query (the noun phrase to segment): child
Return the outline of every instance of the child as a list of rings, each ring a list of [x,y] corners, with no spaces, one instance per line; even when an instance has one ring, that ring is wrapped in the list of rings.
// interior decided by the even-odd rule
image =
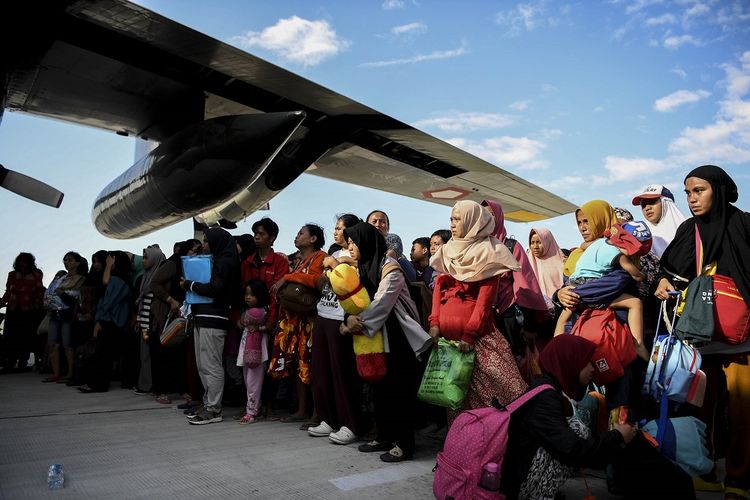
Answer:
[[[605,237],[595,241],[587,248],[578,261],[575,272],[571,276],[568,283],[572,285],[583,285],[608,276],[612,278],[605,284],[603,280],[597,293],[622,292],[630,278],[640,283],[645,277],[633,259],[649,252],[651,245],[651,233],[643,222],[637,221],[616,225],[604,233]],[[648,360],[648,353],[643,342],[643,308],[641,300],[637,297],[626,293],[621,293],[612,300],[603,304],[587,303],[582,296],[582,302],[585,306],[597,308],[608,307],[614,309],[627,309],[627,321],[636,345],[636,352],[643,360]],[[565,325],[571,318],[573,311],[565,308],[558,319],[554,335],[557,336],[563,333]],[[617,274],[618,269],[625,271]]]
[[[255,423],[261,400],[261,393],[265,371],[264,362],[268,360],[268,336],[265,325],[267,310],[270,300],[268,289],[261,280],[250,280],[247,284],[245,294],[245,302],[248,308],[243,313],[239,326],[244,328],[236,364],[242,367],[247,394],[246,413],[239,419],[239,423],[244,425]]]

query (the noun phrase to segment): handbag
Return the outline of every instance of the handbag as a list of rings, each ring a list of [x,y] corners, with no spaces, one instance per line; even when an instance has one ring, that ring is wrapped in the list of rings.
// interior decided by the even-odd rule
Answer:
[[[174,347],[180,345],[185,339],[187,335],[187,319],[180,316],[174,317],[170,314],[167,318],[165,325],[160,335],[160,342],[162,347]]]
[[[634,361],[636,357],[634,342],[628,326],[621,323],[617,319],[613,310],[609,309],[594,309],[586,308],[572,327],[570,334],[580,336],[594,343],[596,346],[592,360],[595,369],[592,380],[598,385],[605,385],[623,376],[625,367]]]
[[[460,409],[468,391],[474,367],[475,351],[464,353],[458,350],[458,342],[440,338],[431,353],[418,392],[418,396],[422,401],[456,410]]]
[[[703,342],[714,340],[729,344],[741,344],[747,340],[750,329],[750,307],[745,302],[732,277],[716,274],[716,264],[705,271],[703,267],[703,248],[697,224],[695,228],[696,270],[697,276],[683,293],[684,305],[677,327],[677,336],[684,340]]]
[[[317,308],[317,304],[320,294],[317,290],[301,284],[293,282],[287,282],[277,291],[277,297],[280,307],[288,311],[308,316],[316,312]],[[302,272],[307,273],[315,255],[314,254],[308,258]]]
[[[714,338],[718,341],[730,344],[741,344],[747,340],[750,329],[750,307],[746,304],[733,279],[723,275],[713,275],[714,303]]]
[[[243,353],[243,363],[250,368],[254,368],[258,366],[262,363],[262,342],[263,336],[261,332],[256,330],[249,330],[248,328],[245,338]]]
[[[652,396],[656,401],[667,399],[680,403],[686,402],[699,407],[703,404],[706,386],[706,374],[700,370],[702,359],[701,355],[696,348],[677,338],[672,327],[674,323],[674,315],[672,322],[668,321],[666,310],[666,301],[663,301],[659,311],[656,334],[648,366],[643,390],[643,394]],[[659,329],[663,319],[669,334],[660,336]],[[675,314],[678,307],[677,303],[674,308]]]

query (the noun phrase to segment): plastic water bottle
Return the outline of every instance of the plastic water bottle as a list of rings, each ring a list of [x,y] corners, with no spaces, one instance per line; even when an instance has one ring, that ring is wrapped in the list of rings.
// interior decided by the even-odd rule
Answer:
[[[498,463],[490,462],[484,465],[480,481],[480,486],[485,489],[491,491],[499,491],[500,487],[500,475],[498,471]]]
[[[53,464],[49,466],[48,477],[48,489],[53,490],[62,489],[64,484],[64,476],[63,469],[61,464]]]

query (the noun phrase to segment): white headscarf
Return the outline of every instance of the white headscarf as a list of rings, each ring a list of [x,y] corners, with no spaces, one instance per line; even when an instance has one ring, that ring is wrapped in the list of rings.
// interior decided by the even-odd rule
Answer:
[[[662,211],[662,215],[659,221],[655,225],[646,219],[645,221],[652,234],[652,247],[651,252],[655,253],[660,259],[667,247],[674,238],[677,229],[686,218],[679,209],[671,198],[661,196]]]

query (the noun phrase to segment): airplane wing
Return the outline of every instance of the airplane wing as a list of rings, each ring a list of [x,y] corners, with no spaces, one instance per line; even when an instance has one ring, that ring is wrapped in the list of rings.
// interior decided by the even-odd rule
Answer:
[[[222,202],[204,200],[202,205],[176,199],[154,206],[172,218],[158,217],[137,227],[110,229],[109,236],[129,237],[152,231],[180,217],[198,215],[202,222],[236,221],[255,211],[303,172],[451,206],[456,200],[493,198],[503,204],[508,220],[532,221],[572,212],[575,207],[567,201],[469,153],[286,70],[125,0],[29,0],[7,4],[8,22],[27,21],[21,30],[3,30],[0,46],[3,108],[100,128],[164,144],[192,125],[228,116],[274,114],[278,147],[269,148],[266,159],[255,162],[256,175],[235,182],[251,182],[228,193]],[[99,200],[123,200],[154,176],[143,163],[103,191],[95,207],[106,219],[123,205],[115,203],[100,205]],[[185,149],[170,156],[180,158],[185,173],[184,152],[189,149],[184,138],[171,143]],[[205,137],[205,131],[193,131],[190,137]],[[226,130],[236,125],[219,122]],[[153,158],[163,159],[163,151]]]

